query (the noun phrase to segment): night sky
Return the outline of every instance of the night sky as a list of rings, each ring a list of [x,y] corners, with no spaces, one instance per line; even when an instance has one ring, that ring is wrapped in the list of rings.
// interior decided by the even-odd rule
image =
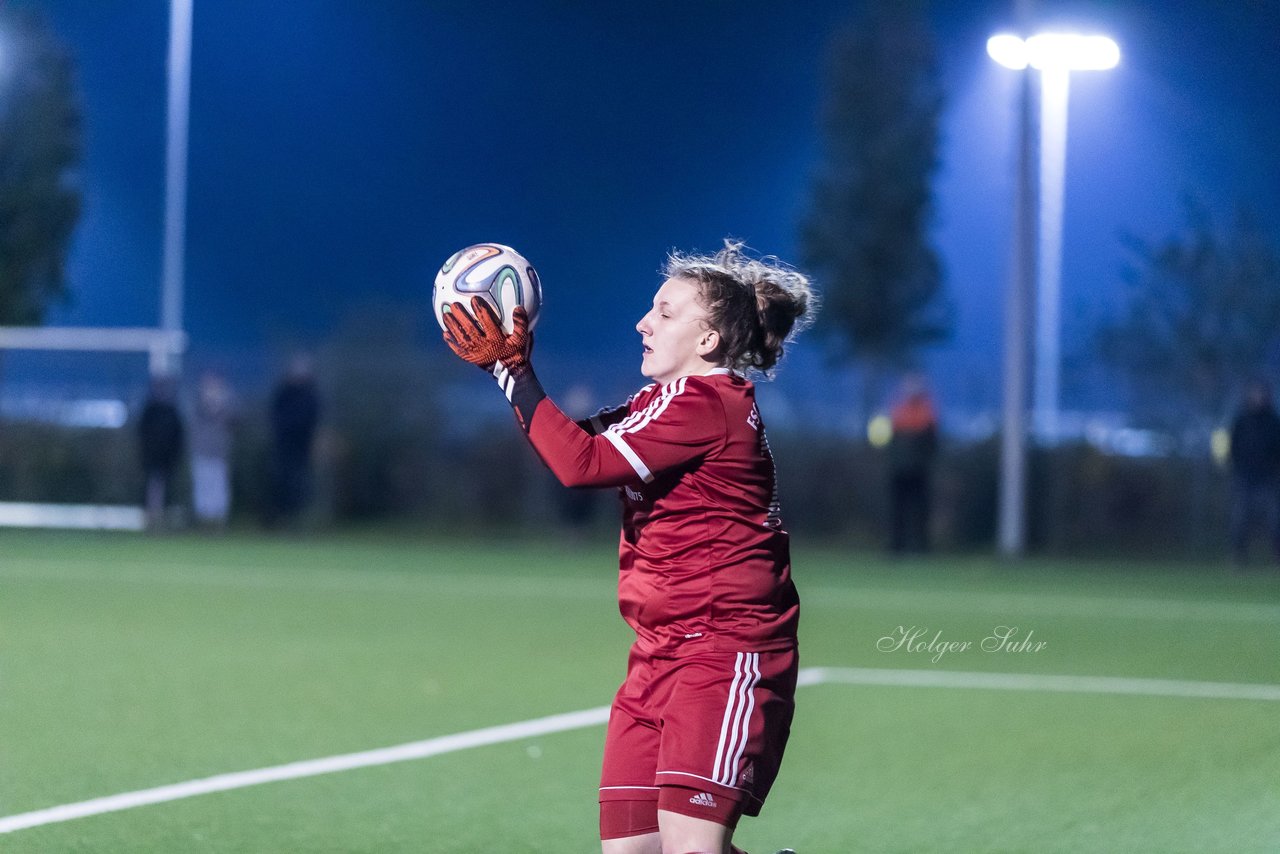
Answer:
[[[792,261],[817,159],[825,44],[849,6],[840,2],[484,2],[195,0],[185,310],[194,362],[251,362],[290,343],[321,339],[351,313],[376,302],[409,305],[429,321],[429,290],[436,268],[454,249],[487,239],[515,245],[542,275],[548,304],[538,334],[539,361],[552,389],[579,377],[607,389],[638,385],[639,348],[633,327],[660,281],[657,271],[668,248],[714,250],[726,234]],[[1042,20],[1113,35],[1123,51],[1117,70],[1074,75],[1070,107],[1063,287],[1067,353],[1119,294],[1127,255],[1120,234],[1162,238],[1181,224],[1180,199],[1190,192],[1224,220],[1240,202],[1252,205],[1280,241],[1280,73],[1280,2],[1159,2],[1041,3]],[[69,264],[74,301],[50,319],[61,325],[152,325],[158,318],[163,192],[167,3],[162,0],[9,0],[41,8],[78,63],[85,112],[84,211]],[[956,315],[955,339],[930,357],[936,380],[954,406],[992,406],[999,401],[1001,299],[1010,256],[1014,73],[998,67],[985,55],[986,36],[1010,27],[1012,2],[937,3],[933,15],[948,98],[934,234]],[[800,390],[820,370],[816,348],[798,347],[779,380]]]

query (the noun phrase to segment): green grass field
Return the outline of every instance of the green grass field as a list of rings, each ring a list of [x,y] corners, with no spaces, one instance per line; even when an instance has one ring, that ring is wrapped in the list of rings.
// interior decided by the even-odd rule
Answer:
[[[799,690],[797,717],[783,772],[761,818],[744,820],[735,841],[755,854],[791,845],[802,854],[871,852],[1280,852],[1280,583],[1275,576],[1232,577],[1219,567],[1034,562],[1007,568],[983,557],[892,563],[875,556],[799,547],[794,566],[803,601],[802,666],[828,668]],[[236,535],[213,539],[0,531],[0,818],[217,775],[387,747],[607,705],[622,675],[629,633],[614,610],[612,544],[489,544],[367,533],[296,539]],[[586,852],[597,850],[595,789],[603,726],[591,725],[387,764],[272,782],[0,833],[0,852]],[[1017,651],[980,649],[1000,625],[1045,646]],[[970,648],[887,649],[900,629]],[[1244,697],[1238,684],[1271,686]],[[1112,677],[1104,682],[1039,677]],[[1014,674],[985,684],[979,674]]]

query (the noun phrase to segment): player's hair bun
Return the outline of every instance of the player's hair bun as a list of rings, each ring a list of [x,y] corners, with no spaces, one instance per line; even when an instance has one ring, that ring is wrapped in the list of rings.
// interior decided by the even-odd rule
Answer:
[[[701,301],[708,313],[709,323],[720,335],[724,360],[727,366],[737,370],[756,370],[767,374],[783,356],[785,343],[811,323],[816,310],[817,299],[808,277],[773,256],[757,256],[749,252],[741,241],[726,239],[724,248],[713,255],[693,255],[676,252],[670,254],[663,271],[668,278],[691,279],[699,284]]]

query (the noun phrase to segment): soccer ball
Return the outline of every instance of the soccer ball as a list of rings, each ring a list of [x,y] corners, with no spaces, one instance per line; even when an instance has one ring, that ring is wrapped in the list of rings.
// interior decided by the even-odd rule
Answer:
[[[536,324],[542,297],[540,280],[533,266],[521,255],[510,247],[494,243],[482,243],[465,248],[453,254],[444,264],[435,278],[433,294],[433,307],[438,321],[444,329],[443,316],[451,303],[462,303],[470,311],[471,298],[479,294],[495,308],[505,330],[509,333],[513,331],[512,312],[516,306],[523,305],[528,315],[530,330]]]

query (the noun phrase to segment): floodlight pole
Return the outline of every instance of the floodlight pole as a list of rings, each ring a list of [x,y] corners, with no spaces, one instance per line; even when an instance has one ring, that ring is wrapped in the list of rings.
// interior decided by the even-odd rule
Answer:
[[[998,529],[998,552],[1004,558],[1018,558],[1026,551],[1026,529],[1028,367],[1030,360],[1030,331],[1036,272],[1036,233],[1031,213],[1035,208],[1035,184],[1033,169],[1032,95],[1029,74],[1019,78],[1017,172],[1015,191],[1013,257],[1005,298],[1002,416]]]
[[[1056,444],[1059,437],[1059,416],[1061,392],[1061,293],[1067,125],[1070,71],[1065,68],[1046,68],[1041,71],[1040,115],[1039,236],[1040,249],[1037,270],[1037,296],[1034,395],[1035,418],[1034,429],[1043,444]]]
[[[1023,72],[1030,66],[1041,72],[1040,107],[1039,237],[1034,398],[1035,430],[1042,442],[1053,443],[1059,438],[1061,351],[1060,291],[1066,156],[1067,109],[1071,72],[1110,69],[1119,62],[1119,47],[1107,37],[1044,32],[1024,40],[1012,35],[993,36],[988,42],[988,52],[1000,65]]]
[[[1026,422],[1026,378],[1029,318],[1033,292],[1038,298],[1035,317],[1034,430],[1043,442],[1054,442],[1059,434],[1058,413],[1060,390],[1060,300],[1067,105],[1070,72],[1074,70],[1102,70],[1116,66],[1120,50],[1110,38],[1043,33],[1026,40],[1010,35],[993,36],[988,42],[988,54],[1009,69],[1024,71],[1030,66],[1041,71],[1038,184],[1031,178],[1030,85],[1024,73],[1020,87],[1018,177],[1015,204],[1015,257],[1006,302],[1004,396],[1002,424],[999,552],[1008,558],[1020,555],[1025,548]],[[1024,27],[1029,17],[1031,0],[1018,3]]]
[[[162,268],[162,297],[160,327],[168,333],[181,333],[183,325],[186,194],[193,0],[170,0],[170,28],[168,52],[168,79],[164,233]],[[180,371],[180,355],[175,351],[168,354],[161,372],[175,374]]]

